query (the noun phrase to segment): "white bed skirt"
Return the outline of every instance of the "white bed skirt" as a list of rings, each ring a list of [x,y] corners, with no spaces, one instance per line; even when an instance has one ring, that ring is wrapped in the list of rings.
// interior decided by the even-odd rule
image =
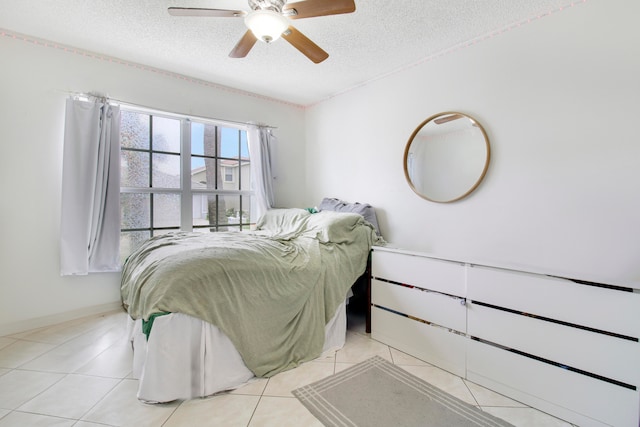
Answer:
[[[209,323],[184,314],[174,313],[155,318],[152,331],[148,340],[142,331],[141,320],[129,321],[129,335],[134,349],[133,370],[133,377],[139,380],[138,399],[150,403],[168,402],[174,400],[208,396],[221,391],[234,389],[251,381],[254,377],[253,373],[246,367],[241,357],[228,337],[216,327]],[[346,330],[346,302],[339,306],[334,316],[325,328],[325,341],[322,357],[341,348],[345,344]]]

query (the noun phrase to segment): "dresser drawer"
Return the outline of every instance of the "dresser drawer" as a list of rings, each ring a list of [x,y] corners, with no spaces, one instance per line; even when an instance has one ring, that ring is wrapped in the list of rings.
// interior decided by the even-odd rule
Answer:
[[[640,338],[640,294],[581,284],[565,279],[535,274],[478,266],[468,267],[467,280],[467,298],[472,301],[476,301],[560,321],[636,338]]]
[[[489,345],[471,340],[468,347],[467,364],[467,379],[544,411],[581,426],[605,426],[638,427],[639,394],[637,390],[632,390],[558,367]]]
[[[466,353],[466,338],[462,335],[453,333],[443,328],[430,325],[373,306],[372,311],[372,338],[429,363],[430,363],[461,377],[465,376]]]
[[[420,256],[374,250],[372,254],[372,277],[403,284],[407,284],[456,296],[465,296],[465,269],[464,264]]]
[[[418,288],[394,284],[373,279],[371,292],[372,304],[387,308],[422,320],[462,332],[466,332],[466,315],[465,300],[460,298],[425,290]]]
[[[636,387],[640,387],[640,370],[637,365],[640,360],[640,343],[634,341],[592,331],[564,325],[470,303],[467,307],[468,323],[468,334],[474,338],[478,338],[564,366],[569,367]]]

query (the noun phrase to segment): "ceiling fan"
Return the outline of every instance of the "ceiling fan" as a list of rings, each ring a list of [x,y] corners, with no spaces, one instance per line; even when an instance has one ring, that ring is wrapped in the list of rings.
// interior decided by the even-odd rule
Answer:
[[[242,58],[246,56],[255,44],[258,39],[270,44],[281,36],[289,43],[315,63],[321,63],[330,55],[290,24],[288,20],[349,13],[355,12],[355,5],[354,0],[304,0],[292,2],[285,0],[247,0],[251,11],[222,9],[171,7],[167,8],[170,15],[177,16],[223,17],[243,17],[248,30],[228,55],[234,58]]]

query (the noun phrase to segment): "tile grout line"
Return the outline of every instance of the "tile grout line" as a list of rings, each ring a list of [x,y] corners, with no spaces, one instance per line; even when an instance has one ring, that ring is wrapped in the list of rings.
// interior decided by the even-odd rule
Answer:
[[[122,378],[110,389],[99,399],[82,415],[77,419],[78,423],[80,421],[84,421],[83,418],[86,416],[97,406],[109,395],[121,384],[126,380],[126,378]],[[94,422],[92,421],[85,421],[87,422]]]
[[[96,332],[87,330],[56,344],[16,337],[11,337],[15,342],[3,348],[3,350],[19,342],[37,343],[39,344],[52,345],[53,347],[46,351],[26,361],[15,367],[9,369],[3,376],[11,372],[17,371],[47,374],[57,374],[62,375],[59,379],[32,396],[15,408],[9,409],[8,413],[0,419],[4,418],[14,412],[19,413],[29,414],[66,420],[74,421],[74,425],[81,421],[90,411],[120,384],[127,378],[122,378],[104,377],[71,372],[46,371],[34,369],[26,369],[21,367],[53,351],[75,339]],[[86,412],[78,418],[63,417],[54,415],[31,411],[20,410],[21,407],[36,399],[71,375],[77,375],[94,378],[108,378],[120,380],[108,391]],[[80,369],[117,343],[113,343],[88,361],[79,368]],[[105,327],[100,336],[107,334],[118,327],[113,325]],[[56,324],[49,327],[38,328],[32,332],[45,332],[49,328],[57,326]],[[106,316],[98,316],[96,319],[101,323],[99,319]]]
[[[185,402],[183,399],[174,409],[168,417],[162,422],[160,426],[165,426],[168,421],[173,417],[178,410]]]
[[[258,400],[254,408],[247,424],[247,427],[249,427],[254,417],[258,407],[264,396],[264,394],[267,389],[269,382],[271,378],[268,378],[264,388],[262,390]]]

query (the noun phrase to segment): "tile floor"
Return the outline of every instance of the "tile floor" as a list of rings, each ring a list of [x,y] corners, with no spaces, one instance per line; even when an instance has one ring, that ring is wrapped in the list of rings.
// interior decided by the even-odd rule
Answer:
[[[469,382],[373,340],[365,333],[362,317],[350,316],[346,345],[332,357],[307,363],[293,370],[281,373],[269,379],[261,379],[234,391],[207,398],[156,405],[143,404],[136,400],[137,381],[131,378],[132,353],[126,338],[126,314],[121,311],[60,324],[15,335],[0,337],[0,427],[50,426],[67,427],[130,426],[134,427],[155,426],[171,427],[182,426],[289,426],[322,426],[289,392],[293,389],[325,377],[374,355],[379,355],[465,401],[506,420],[517,426],[571,426],[569,424]]]

